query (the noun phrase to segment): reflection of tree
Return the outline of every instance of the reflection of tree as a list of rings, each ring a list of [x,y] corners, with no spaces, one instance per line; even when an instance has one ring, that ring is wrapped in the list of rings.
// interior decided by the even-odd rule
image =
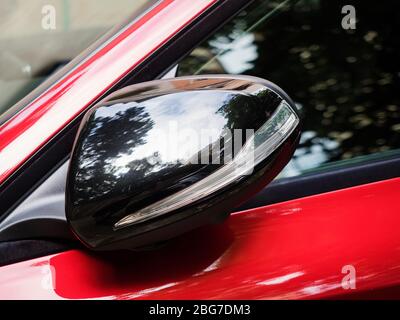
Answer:
[[[145,102],[141,104],[134,102],[125,104],[117,103],[113,105],[100,107],[92,114],[80,136],[80,141],[76,148],[78,157],[72,173],[75,177],[73,194],[73,198],[83,215],[91,215],[90,209],[95,208],[97,223],[109,221],[114,222],[127,214],[146,206],[167,196],[203,178],[207,173],[200,170],[204,166],[170,162],[163,162],[154,155],[147,157],[146,153],[142,157],[136,153],[139,146],[148,143],[146,139],[149,133],[155,126],[156,119],[152,118],[146,110]]]
[[[134,102],[125,104],[118,104],[101,107],[94,112],[81,136],[82,142],[77,146],[80,155],[76,167],[74,190],[75,205],[79,205],[82,214],[89,214],[94,202],[96,213],[94,217],[98,223],[105,223],[114,222],[123,216],[154,201],[154,197],[160,198],[174,192],[173,188],[167,189],[174,178],[187,175],[190,168],[174,163],[153,163],[146,157],[138,159],[130,159],[130,155],[134,154],[137,147],[146,143],[146,137],[154,126],[154,122],[147,111],[145,106]]]
[[[92,116],[88,126],[83,133],[84,139],[79,145],[80,153],[80,161],[77,165],[76,184],[77,199],[94,199],[99,196],[106,195],[113,191],[117,190],[117,184],[123,184],[124,177],[118,179],[117,170],[122,169],[114,164],[123,151],[127,152],[144,143],[147,132],[154,126],[148,114],[143,107],[136,105],[130,106],[125,104],[123,109],[112,112],[113,108],[122,106],[117,104],[116,106],[100,107]],[[149,165],[144,162],[135,165],[131,162],[128,173],[132,171],[143,174],[147,171],[143,166]],[[106,110],[110,113],[106,115],[101,115],[102,110]]]
[[[267,90],[263,90],[258,93],[256,97],[248,95],[238,94],[231,94],[227,95],[222,106],[216,111],[226,119],[226,124],[224,129],[228,132],[223,132],[219,141],[215,142],[211,149],[209,161],[211,162],[217,152],[219,155],[220,159],[230,159],[235,156],[246,142],[247,139],[266,122],[282,100],[276,94]]]
[[[400,85],[400,38],[397,33],[400,28],[400,3],[393,1],[374,2],[370,1],[347,1],[333,0],[317,1],[306,0],[294,2],[280,9],[278,13],[267,19],[252,32],[259,57],[252,61],[253,67],[244,73],[269,79],[284,88],[294,100],[303,106],[304,118],[304,131],[314,131],[302,143],[303,154],[310,153],[313,147],[320,146],[329,161],[348,158],[394,148],[400,148],[400,96],[398,92]],[[279,1],[257,1],[232,23],[224,28],[203,46],[216,53],[217,43],[228,43],[276,5]],[[358,21],[356,30],[342,30],[341,25],[341,7],[346,4],[355,5]],[[189,72],[198,69],[192,56],[187,68],[184,60],[180,71]],[[325,142],[337,141],[335,147]]]
[[[252,96],[236,95],[229,95],[229,97],[217,112],[221,113],[227,120],[227,128],[232,130],[237,129],[258,128],[264,123],[270,114],[276,107],[279,101],[273,97],[276,95],[262,96],[260,94],[258,98],[250,97]],[[268,102],[260,103],[260,99],[262,101],[268,100]],[[262,94],[267,93],[267,91],[263,91]],[[270,110],[266,110],[267,106]]]

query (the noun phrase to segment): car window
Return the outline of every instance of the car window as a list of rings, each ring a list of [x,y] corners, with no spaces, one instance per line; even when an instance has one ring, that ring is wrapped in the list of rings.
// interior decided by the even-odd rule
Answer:
[[[87,0],[83,1],[67,0],[2,0],[0,6],[0,115],[20,100],[61,67],[65,65],[115,25],[129,16],[137,15],[156,2],[155,0]]]
[[[295,101],[304,117],[303,134],[298,148],[290,164],[286,167],[281,176],[293,176],[343,160],[348,161],[359,157],[394,151],[400,147],[400,38],[398,33],[400,29],[400,3],[393,1],[350,1],[328,0],[273,1],[257,0],[232,21],[195,49],[180,63],[179,75],[217,73],[246,74],[268,79],[283,88]]]

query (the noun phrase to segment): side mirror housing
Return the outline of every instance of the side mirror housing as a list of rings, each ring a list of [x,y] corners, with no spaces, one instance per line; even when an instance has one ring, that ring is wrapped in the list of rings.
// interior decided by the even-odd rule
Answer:
[[[68,222],[76,235],[87,247],[97,250],[136,249],[169,239],[197,227],[223,219],[236,207],[260,190],[278,174],[290,159],[296,147],[300,134],[300,120],[293,102],[281,89],[269,82],[255,77],[222,75],[183,77],[147,82],[127,87],[112,94],[88,111],[81,123],[74,146],[69,167],[66,192],[66,213]]]

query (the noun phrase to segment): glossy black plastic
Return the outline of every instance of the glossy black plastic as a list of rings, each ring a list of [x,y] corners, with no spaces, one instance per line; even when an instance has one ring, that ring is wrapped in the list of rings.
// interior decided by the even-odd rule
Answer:
[[[285,140],[265,159],[256,165],[251,174],[239,177],[227,185],[193,202],[161,215],[118,227],[118,222],[134,212],[159,202],[191,186],[221,169],[224,164],[223,157],[229,151],[222,142],[226,137],[226,130],[249,129],[257,130],[263,126],[284,100],[294,111],[295,107],[286,94],[270,82],[255,77],[218,75],[214,76],[197,76],[147,82],[127,87],[114,93],[94,107],[85,115],[76,139],[69,167],[66,192],[66,209],[67,219],[76,236],[88,247],[97,250],[135,249],[168,239],[202,225],[222,220],[237,206],[261,189],[275,177],[289,160],[296,146],[300,133],[299,124],[294,128]],[[201,134],[197,144],[193,137],[202,130],[209,133],[210,141],[202,141]],[[241,137],[231,137],[232,141],[239,138],[244,145],[247,138],[244,130]],[[212,150],[204,159],[203,150]],[[220,162],[213,160],[217,152]]]

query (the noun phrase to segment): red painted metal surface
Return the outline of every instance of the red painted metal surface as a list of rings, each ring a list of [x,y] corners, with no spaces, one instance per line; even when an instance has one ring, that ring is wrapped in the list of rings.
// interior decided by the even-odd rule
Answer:
[[[164,0],[121,33],[77,68],[36,99],[22,111],[0,127],[0,184],[4,181],[22,164],[86,108],[146,58],[213,4],[217,0],[198,0],[194,1]]]
[[[234,214],[224,224],[204,228],[175,240],[167,246],[151,252],[134,253],[130,252],[101,254],[75,250],[11,265],[0,268],[0,299],[42,298],[59,299],[88,299],[92,298],[123,299],[204,299],[337,298],[400,298],[400,201],[400,178],[361,186],[276,204]],[[342,281],[347,274],[342,272],[343,266],[354,266],[356,273],[356,289],[343,290]]]

